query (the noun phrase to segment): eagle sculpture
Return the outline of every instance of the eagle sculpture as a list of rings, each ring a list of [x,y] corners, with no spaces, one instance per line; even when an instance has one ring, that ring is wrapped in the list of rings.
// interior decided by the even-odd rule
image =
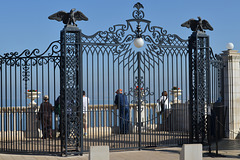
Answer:
[[[83,20],[87,21],[88,19],[82,12],[78,11],[74,12],[76,9],[74,8],[72,9],[71,9],[69,13],[67,13],[64,11],[60,11],[49,16],[48,19],[53,20],[62,21],[64,24],[69,25],[77,26],[78,25],[74,22]]]
[[[207,29],[212,31],[213,29],[212,27],[207,20],[202,20],[201,17],[198,17],[198,20],[193,19],[189,19],[189,20],[182,24],[180,25],[183,27],[191,28],[192,31],[200,31],[205,32],[204,29],[206,30]]]

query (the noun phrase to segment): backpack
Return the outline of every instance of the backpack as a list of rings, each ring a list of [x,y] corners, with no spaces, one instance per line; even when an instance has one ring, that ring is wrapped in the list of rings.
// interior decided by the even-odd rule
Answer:
[[[55,102],[54,110],[55,114],[60,115],[60,95]]]
[[[167,98],[163,101],[162,99],[160,103],[161,111],[162,112],[163,112],[165,107],[164,108],[165,102],[167,99]]]

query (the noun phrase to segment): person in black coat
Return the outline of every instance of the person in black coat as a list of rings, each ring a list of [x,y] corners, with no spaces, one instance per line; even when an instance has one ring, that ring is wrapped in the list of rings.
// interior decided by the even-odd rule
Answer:
[[[116,104],[118,109],[119,109],[120,115],[119,119],[120,125],[120,133],[123,134],[129,133],[129,102],[128,104],[127,96],[123,94],[122,93],[122,89],[118,89],[115,93],[118,94],[115,97],[114,103]]]

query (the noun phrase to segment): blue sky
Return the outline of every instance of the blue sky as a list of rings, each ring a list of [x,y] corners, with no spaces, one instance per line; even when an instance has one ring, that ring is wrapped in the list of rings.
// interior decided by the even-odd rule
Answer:
[[[199,1],[189,0],[167,0],[163,1],[159,0],[123,0],[119,1],[113,0],[66,0],[43,0],[39,1],[29,0],[12,0],[4,1],[2,0],[0,6],[0,17],[1,21],[0,32],[0,54],[16,51],[21,53],[25,49],[33,50],[34,48],[38,48],[43,52],[53,40],[59,40],[60,31],[63,27],[62,23],[56,21],[48,20],[48,16],[60,10],[68,11],[73,8],[82,11],[89,19],[89,21],[85,21],[77,22],[78,26],[85,34],[90,35],[98,31],[103,31],[116,24],[125,24],[125,20],[132,18],[133,5],[138,1],[144,5],[145,18],[151,21],[153,26],[160,26],[167,30],[169,34],[176,34],[186,40],[191,33],[192,30],[179,26],[184,22],[191,18],[196,18],[200,16],[204,19],[208,20],[215,30],[206,32],[210,37],[210,44],[214,51],[214,53],[220,53],[224,50],[226,50],[226,43],[231,42],[235,45],[234,49],[239,50],[240,48],[240,15],[240,0],[203,0]]]

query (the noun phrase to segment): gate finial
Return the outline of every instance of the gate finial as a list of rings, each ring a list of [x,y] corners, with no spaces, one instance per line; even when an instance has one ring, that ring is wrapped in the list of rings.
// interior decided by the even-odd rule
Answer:
[[[209,23],[207,20],[202,20],[201,17],[198,17],[198,20],[192,19],[190,19],[182,24],[180,25],[183,27],[191,28],[192,31],[199,31],[197,30],[204,32],[205,32],[204,29],[207,29],[212,31],[213,29],[213,28]]]
[[[139,2],[135,4],[133,8],[137,8],[137,10],[134,10],[132,14],[133,18],[136,19],[143,19],[144,17],[144,12],[141,10],[139,9],[144,8],[142,4]]]
[[[48,19],[52,20],[63,21],[64,24],[69,25],[77,26],[78,25],[74,22],[83,20],[87,21],[88,19],[82,12],[78,11],[74,12],[76,9],[74,8],[72,9],[71,9],[69,13],[67,13],[64,11],[60,11],[55,13],[48,17]]]
[[[142,4],[139,2],[137,2],[134,6],[133,8],[137,8],[139,11],[140,8],[144,8]]]

